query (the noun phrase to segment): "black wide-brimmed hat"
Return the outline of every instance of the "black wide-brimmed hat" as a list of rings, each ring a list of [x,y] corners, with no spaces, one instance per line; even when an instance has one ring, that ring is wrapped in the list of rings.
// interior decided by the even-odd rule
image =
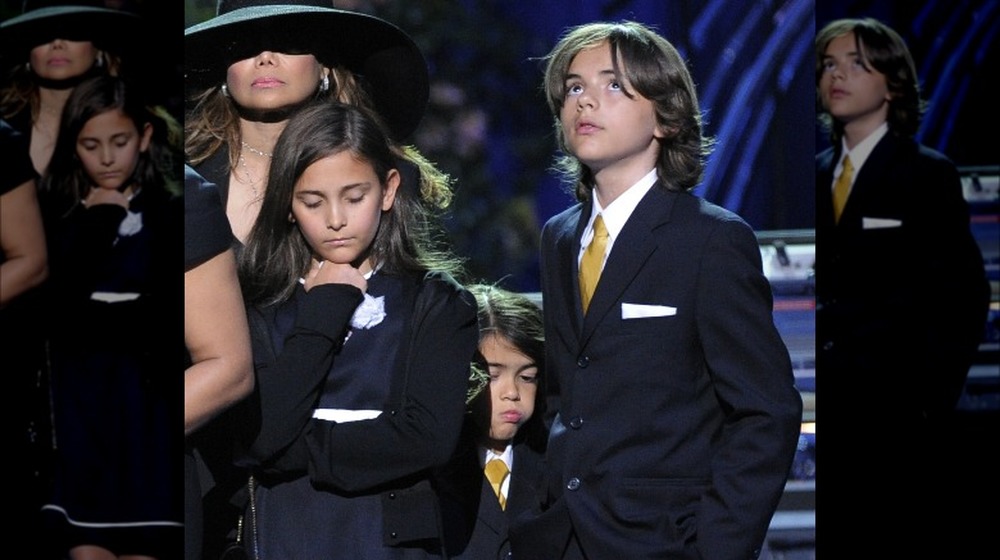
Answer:
[[[224,83],[228,66],[235,62],[255,56],[266,50],[295,54],[312,54],[325,66],[341,66],[357,74],[368,90],[380,115],[396,139],[406,138],[414,131],[423,116],[429,96],[429,78],[426,60],[412,38],[395,25],[371,15],[331,8],[329,0],[287,0],[278,4],[273,0],[218,0],[216,17],[185,29],[185,72],[188,87],[201,89]]]
[[[134,41],[140,19],[136,14],[128,11],[104,8],[102,2],[85,0],[24,0],[23,13],[0,23],[0,47],[6,59],[20,59],[25,57],[30,49],[57,39],[90,41],[99,47],[119,52]]]

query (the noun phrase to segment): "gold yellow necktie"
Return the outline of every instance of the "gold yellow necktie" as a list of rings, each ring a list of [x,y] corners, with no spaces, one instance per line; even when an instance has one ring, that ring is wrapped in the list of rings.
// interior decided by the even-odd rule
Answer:
[[[503,482],[509,473],[509,469],[504,461],[500,459],[492,459],[485,465],[485,474],[498,498],[502,510],[505,510],[506,500],[501,490]]]
[[[833,196],[835,223],[838,223],[847,200],[853,176],[854,169],[849,157],[850,156],[846,156],[843,161],[843,168],[834,186]]]
[[[597,215],[593,225],[594,235],[581,260],[579,278],[581,297],[584,314],[586,312],[601,274],[605,252],[609,235],[601,215]]]

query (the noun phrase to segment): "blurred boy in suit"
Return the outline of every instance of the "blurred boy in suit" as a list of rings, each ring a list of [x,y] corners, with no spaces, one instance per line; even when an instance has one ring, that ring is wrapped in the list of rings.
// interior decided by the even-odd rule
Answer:
[[[841,19],[826,24],[816,36],[817,90],[833,146],[816,156],[817,241],[817,380],[819,425],[817,437],[817,544],[823,552],[851,554],[858,550],[856,539],[843,539],[846,530],[859,537],[868,553],[923,555],[936,537],[953,538],[945,528],[956,512],[938,513],[947,492],[937,493],[933,481],[963,475],[951,467],[944,447],[948,424],[984,331],[989,294],[981,253],[969,228],[969,213],[956,167],[946,156],[914,141],[923,108],[914,62],[903,39],[892,29],[875,19]],[[859,503],[874,515],[892,515],[898,531],[857,516]]]

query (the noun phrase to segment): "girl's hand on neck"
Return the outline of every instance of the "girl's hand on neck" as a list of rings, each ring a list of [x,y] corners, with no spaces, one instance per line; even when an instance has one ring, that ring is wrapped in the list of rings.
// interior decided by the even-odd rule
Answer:
[[[314,258],[309,270],[304,277],[304,287],[307,292],[314,286],[331,283],[352,285],[365,292],[367,288],[367,281],[358,269],[349,264],[339,264],[328,261],[321,261]]]
[[[87,197],[82,201],[85,207],[90,208],[97,205],[108,204],[115,204],[128,209],[129,205],[131,191],[131,187],[122,191],[116,189],[96,188],[92,188]]]

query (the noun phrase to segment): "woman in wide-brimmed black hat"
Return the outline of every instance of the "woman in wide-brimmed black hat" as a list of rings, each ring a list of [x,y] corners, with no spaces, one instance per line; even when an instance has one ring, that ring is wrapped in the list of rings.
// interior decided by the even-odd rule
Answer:
[[[103,3],[90,0],[25,0],[23,13],[0,23],[0,50],[4,75],[0,95],[0,115],[29,138],[32,163],[38,173],[45,174],[56,138],[61,111],[74,86],[85,79],[102,73],[119,74],[122,50],[132,43],[139,18],[131,12],[103,8]]]
[[[186,119],[186,153],[189,161],[199,173],[219,186],[234,232],[242,242],[251,227],[267,176],[271,149],[290,115],[305,102],[318,97],[365,107],[376,112],[396,140],[403,141],[413,132],[424,114],[429,94],[429,81],[426,61],[414,41],[395,25],[370,15],[330,8],[327,0],[289,0],[280,3],[257,0],[220,0],[216,17],[185,29],[185,79],[191,102]]]

